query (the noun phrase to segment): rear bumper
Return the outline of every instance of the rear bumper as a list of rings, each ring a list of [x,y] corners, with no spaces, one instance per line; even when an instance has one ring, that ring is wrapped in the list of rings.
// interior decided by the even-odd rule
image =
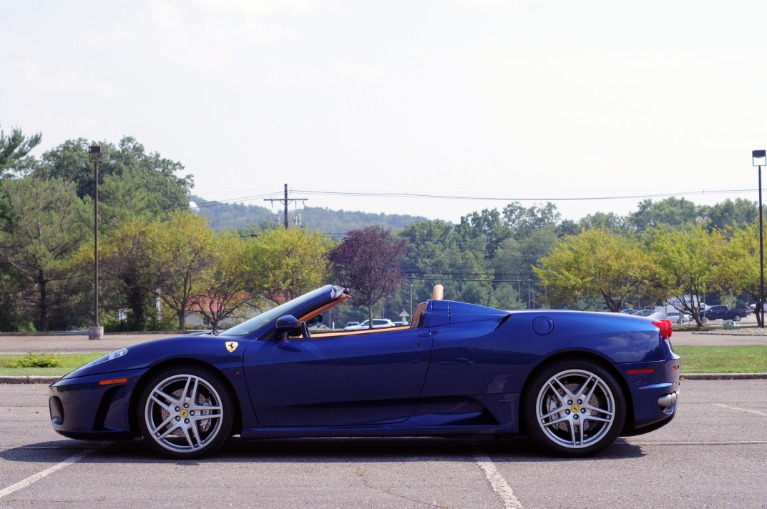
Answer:
[[[620,365],[626,383],[629,385],[631,397],[631,415],[627,427],[627,432],[635,431],[645,427],[652,426],[670,421],[676,412],[680,389],[680,361],[678,357],[662,361]]]

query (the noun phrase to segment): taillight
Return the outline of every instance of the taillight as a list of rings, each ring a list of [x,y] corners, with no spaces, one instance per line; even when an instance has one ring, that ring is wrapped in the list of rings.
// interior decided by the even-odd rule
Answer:
[[[651,323],[660,329],[661,337],[665,340],[671,338],[673,326],[671,321],[667,319],[664,320],[654,321]]]

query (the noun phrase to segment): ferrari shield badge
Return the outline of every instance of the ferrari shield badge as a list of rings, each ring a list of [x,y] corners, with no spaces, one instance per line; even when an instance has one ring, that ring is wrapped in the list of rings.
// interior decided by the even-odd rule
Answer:
[[[238,346],[238,342],[231,341],[227,341],[229,342],[226,342],[226,348],[230,353],[234,352],[237,348]]]

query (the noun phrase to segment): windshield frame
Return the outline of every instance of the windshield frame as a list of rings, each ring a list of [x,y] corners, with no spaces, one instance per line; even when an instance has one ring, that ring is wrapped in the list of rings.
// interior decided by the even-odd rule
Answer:
[[[289,315],[299,318],[309,313],[312,309],[327,305],[335,300],[342,299],[348,292],[347,288],[331,285],[326,285],[259,314],[252,318],[220,333],[219,336],[226,337],[245,337],[257,332],[260,337],[274,327],[276,320],[282,316]]]

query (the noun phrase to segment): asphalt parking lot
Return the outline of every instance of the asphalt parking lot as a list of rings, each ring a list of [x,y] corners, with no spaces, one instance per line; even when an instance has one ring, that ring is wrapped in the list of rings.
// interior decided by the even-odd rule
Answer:
[[[404,438],[384,439],[313,439],[242,441],[235,437],[211,459],[196,461],[172,461],[157,457],[141,442],[86,442],[66,439],[56,434],[49,424],[46,384],[0,384],[0,507],[36,506],[55,507],[331,507],[415,508],[420,507],[467,508],[606,507],[767,507],[767,468],[762,461],[767,452],[767,381],[761,377],[739,380],[683,380],[678,416],[668,426],[647,435],[622,438],[597,458],[564,460],[543,455],[525,438],[493,439]],[[165,335],[107,335],[103,340],[88,340],[86,336],[5,336],[0,336],[0,352],[105,352]],[[735,328],[703,334],[677,330],[671,340],[677,344],[767,344],[767,337],[758,330]]]
[[[760,380],[683,381],[678,415],[668,426],[646,435],[620,439],[597,458],[563,460],[543,455],[526,438],[492,439],[403,438],[266,440],[244,442],[234,438],[211,459],[178,461],[157,458],[142,442],[87,442],[65,439],[51,430],[47,409],[47,387],[39,384],[0,385],[0,507],[123,508],[147,507],[370,508],[613,508],[617,507],[754,508],[767,506],[767,464],[767,381]]]

